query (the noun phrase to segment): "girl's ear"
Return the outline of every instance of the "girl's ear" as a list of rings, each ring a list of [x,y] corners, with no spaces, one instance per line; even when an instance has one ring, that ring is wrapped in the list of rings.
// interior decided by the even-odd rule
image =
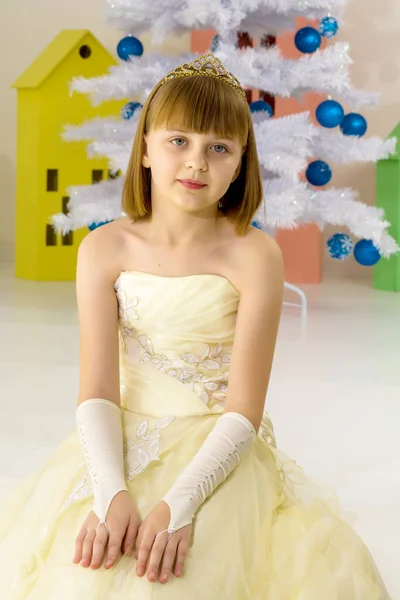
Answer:
[[[149,158],[147,152],[147,144],[145,136],[143,139],[143,148],[142,163],[143,167],[148,168],[150,167],[150,163]]]

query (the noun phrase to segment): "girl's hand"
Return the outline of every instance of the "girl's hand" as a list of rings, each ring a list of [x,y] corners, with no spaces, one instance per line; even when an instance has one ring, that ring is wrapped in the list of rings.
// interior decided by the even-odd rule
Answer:
[[[108,510],[106,519],[110,534],[108,542],[108,554],[105,568],[109,568],[114,565],[121,551],[128,556],[132,554],[141,520],[136,508],[127,491],[121,491],[115,495]],[[75,551],[73,559],[73,563],[80,563],[84,567],[98,568],[102,563],[107,545],[107,534],[104,524],[95,533],[100,519],[91,511],[84,522],[75,542]]]
[[[139,577],[145,574],[148,561],[148,580],[153,583],[159,576],[159,580],[162,584],[167,582],[172,570],[175,576],[179,577],[182,573],[186,557],[188,553],[192,531],[192,525],[186,526],[173,533],[168,541],[169,534],[166,532],[156,538],[156,534],[168,528],[170,520],[170,508],[166,502],[160,501],[139,527],[139,532],[136,541],[136,547],[135,558],[137,559],[136,572]],[[173,570],[173,564],[176,558],[176,563]]]

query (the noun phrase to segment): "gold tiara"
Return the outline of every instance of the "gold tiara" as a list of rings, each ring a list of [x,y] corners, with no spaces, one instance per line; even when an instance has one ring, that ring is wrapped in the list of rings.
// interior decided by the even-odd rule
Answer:
[[[162,85],[175,78],[190,76],[206,76],[213,77],[228,84],[232,87],[247,101],[246,95],[238,79],[231,73],[226,70],[219,59],[210,52],[209,53],[202,55],[190,63],[184,63],[166,75],[160,82]]]

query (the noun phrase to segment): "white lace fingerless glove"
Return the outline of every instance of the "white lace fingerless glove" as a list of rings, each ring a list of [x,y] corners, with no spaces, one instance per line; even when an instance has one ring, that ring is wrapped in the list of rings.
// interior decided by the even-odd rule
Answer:
[[[220,417],[198,452],[163,499],[170,506],[171,516],[168,532],[171,533],[191,523],[197,511],[202,504],[238,465],[242,457],[251,446],[256,436],[256,430],[250,421],[240,413],[228,412]]]
[[[93,510],[100,521],[99,525],[106,522],[106,516],[112,500],[118,492],[128,490],[125,481],[123,455],[123,443],[121,413],[120,407],[113,402],[104,399],[94,398],[83,402],[77,407],[76,418],[79,435],[83,448],[91,479],[94,495],[94,503]]]

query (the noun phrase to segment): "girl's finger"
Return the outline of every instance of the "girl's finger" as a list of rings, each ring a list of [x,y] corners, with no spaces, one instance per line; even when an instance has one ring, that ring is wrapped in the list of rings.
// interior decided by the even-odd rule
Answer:
[[[163,554],[165,550],[168,539],[168,533],[166,532],[156,538],[153,544],[151,552],[150,557],[148,568],[148,580],[153,582],[157,579],[160,565],[162,560]]]
[[[86,529],[82,528],[77,537],[75,543],[75,547],[73,559],[73,562],[77,564],[81,561],[82,557],[83,542],[86,536]]]
[[[161,572],[159,580],[162,583],[166,583],[171,573],[172,566],[176,556],[179,539],[176,535],[172,535],[172,536],[168,542],[162,558],[162,565]]]
[[[146,570],[148,559],[153,545],[154,535],[149,532],[144,532],[138,549],[138,555],[136,568],[136,572],[138,576],[143,576]]]
[[[144,529],[143,525],[141,525],[138,530],[138,532],[135,543],[134,555],[135,561],[136,559],[137,561],[140,548],[142,537],[143,539],[143,533]]]
[[[136,521],[130,520],[129,524],[124,537],[121,550],[125,554],[131,555],[133,551],[137,537],[138,531],[138,527]]]
[[[93,550],[91,562],[90,567],[94,569],[99,567],[101,565],[105,551],[107,543],[107,533],[104,526],[101,526],[98,532],[95,537],[93,545]]]
[[[110,535],[108,542],[107,560],[105,564],[105,568],[109,568],[113,566],[117,560],[119,556],[121,550],[122,538],[123,536],[121,531],[115,531],[111,530]]]
[[[177,577],[181,576],[186,558],[189,550],[189,543],[186,539],[181,539],[178,545],[177,554],[177,558],[174,573]]]
[[[85,567],[89,566],[92,558],[93,543],[95,539],[96,535],[96,530],[89,530],[86,535],[83,544],[82,559],[80,564]]]

